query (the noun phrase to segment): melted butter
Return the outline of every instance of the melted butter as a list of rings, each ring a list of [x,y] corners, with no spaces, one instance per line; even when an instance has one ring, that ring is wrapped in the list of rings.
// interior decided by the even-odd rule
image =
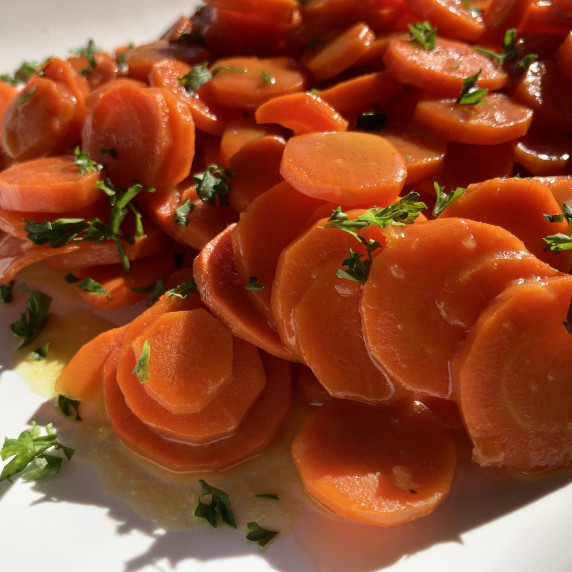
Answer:
[[[192,516],[200,494],[199,478],[228,493],[236,520],[239,527],[247,522],[256,521],[262,526],[284,534],[288,533],[307,502],[307,496],[301,484],[290,453],[291,442],[304,416],[302,410],[295,410],[272,444],[256,457],[225,471],[196,473],[180,475],[168,472],[134,455],[123,446],[106,422],[98,418],[84,419],[75,437],[76,454],[78,458],[90,464],[96,469],[107,492],[128,502],[141,517],[154,521],[161,527],[170,530],[191,529],[207,525],[204,520]],[[278,495],[278,500],[259,497],[260,493]]]

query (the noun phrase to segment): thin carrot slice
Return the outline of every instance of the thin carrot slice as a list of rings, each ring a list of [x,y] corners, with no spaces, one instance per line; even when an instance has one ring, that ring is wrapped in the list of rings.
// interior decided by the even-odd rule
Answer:
[[[572,388],[571,337],[564,325],[572,296],[572,277],[564,276],[537,282],[528,282],[513,285],[500,294],[482,314],[474,326],[453,364],[453,377],[456,398],[474,446],[473,457],[482,466],[507,466],[529,472],[558,468],[572,464],[571,402]]]
[[[299,92],[278,97],[268,100],[255,110],[255,120],[260,124],[273,123],[278,124],[293,131],[294,135],[323,131],[347,131],[348,123],[334,108],[329,105],[319,96],[306,92]]]
[[[275,330],[269,325],[267,320],[252,302],[238,273],[232,245],[232,232],[236,225],[229,226],[206,245],[194,260],[193,273],[201,298],[210,311],[222,321],[237,336],[278,357],[290,360],[295,359],[284,346]]]
[[[150,353],[148,360],[148,378],[142,383],[147,394],[171,413],[180,414],[197,413],[213,400],[230,381],[232,376],[233,350],[232,334],[228,329],[209,313],[202,309],[165,313],[152,322],[131,344],[137,360],[142,355],[145,343],[149,343]],[[183,345],[178,342],[184,340]]]
[[[2,120],[5,110],[9,103],[14,99],[15,99],[18,93],[18,89],[13,85],[9,83],[4,81],[0,81],[0,127],[1,129]]]
[[[78,73],[86,78],[91,89],[95,89],[104,84],[112,82],[119,76],[120,72],[119,66],[115,58],[107,52],[97,52],[92,54],[93,58],[93,63],[89,62],[87,57],[83,55],[78,55],[68,58],[69,62]]]
[[[130,410],[145,424],[164,437],[183,442],[204,443],[229,436],[237,430],[244,416],[266,386],[266,375],[257,348],[238,338],[233,339],[233,359],[232,378],[209,403],[196,413],[184,414],[174,414],[162,406],[148,394],[133,372],[137,359],[130,347],[123,351],[118,365],[117,380]]]
[[[417,87],[424,90],[447,97],[457,97],[460,93],[463,86],[463,80],[480,72],[479,81],[479,87],[491,90],[496,90],[505,86],[507,82],[507,73],[497,66],[486,56],[474,50],[471,45],[462,42],[437,37],[434,49],[427,50],[418,42],[412,40],[396,38],[390,41],[384,56],[384,61],[391,74],[400,82]]]
[[[507,29],[511,28],[515,28],[520,24],[530,0],[491,0],[490,4],[485,9],[483,15],[486,31],[481,41],[490,44],[501,44]]]
[[[240,12],[245,12],[263,20],[278,22],[282,22],[288,24],[292,22],[299,4],[296,0],[274,0],[270,1],[260,0],[210,0],[209,4],[218,9]]]
[[[347,206],[358,206],[370,203],[384,207],[397,197],[403,186],[406,176],[406,167],[404,158],[388,140],[374,134],[357,132],[334,132],[332,133],[314,133],[291,137],[286,145],[281,166],[281,175],[298,191],[313,197]]]
[[[370,406],[343,400],[331,400],[309,415],[293,442],[292,451],[295,463],[306,491],[319,502],[336,514],[346,519],[378,526],[393,526],[428,515],[445,499],[450,489],[456,465],[455,447],[449,434],[426,414],[413,412],[407,405],[381,406]]]
[[[506,95],[499,93],[491,93],[486,96],[486,102],[481,105],[469,105],[457,103],[455,99],[444,99],[430,96],[422,98],[418,103],[413,116],[413,123],[430,132],[446,140],[472,144],[493,145],[507,142],[523,136],[527,133],[532,121],[533,113],[532,109],[516,103]]]
[[[419,15],[421,19],[430,20],[432,25],[436,27],[439,33],[448,38],[470,42],[476,41],[485,31],[485,25],[483,19],[479,13],[474,11],[463,3],[456,0],[409,0],[408,4],[409,8]]]
[[[56,381],[55,390],[59,393],[71,399],[82,401],[95,401],[103,391],[103,368],[106,361],[112,353],[120,348],[123,342],[126,327],[119,327],[106,330],[81,347],[67,364]]]
[[[515,177],[512,178],[491,179],[469,186],[464,194],[445,209],[441,215],[443,217],[463,217],[503,227],[522,240],[528,250],[540,259],[560,270],[566,272],[570,269],[572,258],[568,252],[558,253],[546,251],[544,237],[559,233],[567,234],[569,230],[568,222],[549,222],[544,215],[561,213],[561,207],[547,187],[537,180]]]
[[[302,91],[305,87],[306,80],[295,60],[288,58],[269,58],[265,59],[241,57],[218,59],[213,65],[213,70],[218,70],[210,81],[204,86],[205,90],[209,91],[218,103],[233,108],[248,110],[253,110],[266,101],[275,97],[295,92]]]
[[[362,298],[361,311],[365,339],[370,353],[397,383],[412,391],[449,399],[452,392],[449,375],[449,362],[467,333],[467,326],[449,320],[435,301],[445,284],[464,287],[453,278],[462,274],[463,269],[475,266],[484,260],[503,257],[529,255],[523,243],[513,235],[500,227],[457,218],[442,218],[387,231],[387,244],[373,260]],[[481,297],[473,301],[481,301],[484,307],[487,301]]]
[[[205,133],[217,136],[221,136],[229,122],[243,118],[241,110],[227,107],[218,103],[208,89],[198,89],[200,90],[186,99],[189,106],[197,129]]]
[[[290,364],[266,354],[261,355],[268,382],[265,389],[244,418],[238,430],[226,438],[200,445],[185,444],[164,438],[140,421],[127,406],[116,379],[118,354],[114,355],[106,364],[104,371],[104,393],[107,412],[114,431],[122,442],[135,453],[173,472],[184,473],[211,470],[222,470],[249,459],[261,451],[272,441],[285,420],[291,404]]]
[[[102,197],[102,191],[96,186],[101,177],[98,171],[86,171],[83,175],[75,164],[73,155],[65,155],[36,159],[16,164],[0,172],[0,206],[5,209],[19,211],[34,211],[55,213],[82,209],[94,203]]]
[[[344,31],[327,44],[316,54],[309,58],[305,63],[306,67],[310,70],[314,78],[319,81],[322,81],[333,78],[349,68],[361,58],[372,46],[376,36],[366,23],[360,22],[352,26]]]
[[[340,260],[332,260],[323,267],[294,308],[294,323],[296,328],[298,349],[305,364],[309,366],[316,376],[332,397],[355,400],[371,404],[382,404],[404,396],[405,392],[399,388],[369,355],[363,336],[360,311],[360,305],[363,287],[359,283],[336,277],[336,271],[340,266]]]

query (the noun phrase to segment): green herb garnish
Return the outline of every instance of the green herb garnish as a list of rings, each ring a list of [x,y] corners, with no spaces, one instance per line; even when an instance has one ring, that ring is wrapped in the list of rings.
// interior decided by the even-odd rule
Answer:
[[[220,206],[224,206],[228,205],[228,197],[232,188],[232,180],[235,174],[228,169],[211,163],[203,172],[195,174],[193,178],[199,198],[204,202],[213,205],[219,204]]]
[[[245,287],[247,290],[254,291],[260,291],[264,289],[266,285],[258,283],[258,278],[253,276],[254,277],[249,277],[249,281]]]
[[[440,186],[437,182],[434,182],[434,187],[436,194],[436,201],[433,210],[433,216],[436,218],[444,211],[447,206],[460,197],[465,193],[466,189],[462,187],[457,187],[452,191],[448,194],[444,192],[444,186]]]
[[[222,522],[236,529],[236,525],[228,494],[220,489],[212,486],[200,479],[201,492],[196,506],[194,512],[194,517],[205,519],[213,528],[217,528]],[[204,502],[203,499],[210,497],[210,502]]]
[[[19,320],[11,324],[11,330],[21,339],[18,350],[26,346],[37,337],[45,325],[49,316],[49,310],[52,300],[50,296],[38,290],[31,290],[24,284],[17,288],[28,293],[28,297],[26,303],[26,313],[22,314]]]
[[[132,373],[136,374],[137,377],[140,383],[145,383],[149,378],[149,363],[151,348],[149,341],[145,339],[143,346],[141,354],[136,363]]]
[[[427,20],[422,22],[408,25],[408,28],[414,40],[421,44],[425,50],[432,50],[435,48],[435,44],[437,28],[432,26]]]
[[[80,405],[80,401],[68,398],[67,396],[59,394],[57,398],[56,403],[63,415],[73,420],[80,421],[81,417],[79,411]]]
[[[275,531],[263,528],[256,522],[250,522],[246,524],[249,531],[245,538],[250,541],[257,543],[261,548],[265,546],[275,537],[279,534],[277,531]]]
[[[456,101],[456,103],[464,105],[480,105],[486,103],[485,97],[489,90],[482,88],[477,88],[478,80],[482,70],[480,70],[475,74],[463,79],[462,89],[460,94]]]
[[[176,225],[183,226],[187,226],[190,222],[187,217],[193,212],[195,208],[195,204],[190,201],[190,199],[186,199],[180,206],[176,208],[174,215],[174,221]]]

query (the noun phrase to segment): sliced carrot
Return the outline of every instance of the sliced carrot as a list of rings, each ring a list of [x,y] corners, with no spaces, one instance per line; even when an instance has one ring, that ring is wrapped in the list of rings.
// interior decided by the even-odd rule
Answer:
[[[519,27],[524,33],[543,34],[556,34],[563,35],[569,32],[572,26],[572,12],[570,8],[569,0],[554,0],[548,4],[540,0],[533,0],[528,3]]]
[[[252,302],[238,273],[232,245],[232,232],[236,225],[230,225],[206,245],[194,260],[193,273],[201,298],[210,311],[229,327],[233,334],[255,345],[273,355],[285,359],[294,360],[293,356],[286,350],[275,330],[269,325],[266,318]]]
[[[151,67],[148,78],[149,86],[154,87],[169,88],[179,95],[187,97],[188,93],[183,85],[180,81],[185,75],[191,71],[192,66],[181,60],[172,58],[166,58],[157,60]]]
[[[92,54],[94,66],[89,62],[87,57],[83,55],[73,56],[67,59],[73,67],[78,73],[86,78],[91,89],[96,89],[102,85],[113,81],[119,76],[120,72],[119,66],[115,58],[106,52],[97,52]]]
[[[443,218],[397,228],[388,229],[386,245],[373,260],[362,298],[361,311],[365,339],[370,353],[397,383],[414,392],[450,399],[452,389],[449,376],[449,363],[459,345],[467,335],[467,324],[460,324],[444,315],[435,300],[446,286],[463,288],[462,282],[456,280],[464,270],[489,259],[530,255],[521,241],[513,235],[500,227],[457,218]],[[470,303],[486,305],[485,291]]]
[[[219,104],[238,109],[253,110],[266,101],[275,97],[304,90],[306,81],[296,61],[289,58],[268,58],[264,59],[241,57],[218,59],[211,67],[216,72],[211,80],[204,87],[214,98]]]
[[[300,364],[297,369],[295,377],[295,396],[299,402],[306,405],[315,406],[320,406],[332,398],[310,368],[304,365]]]
[[[479,13],[475,12],[468,6],[463,3],[456,0],[409,0],[408,4],[410,9],[414,11],[421,19],[430,21],[432,25],[436,27],[439,33],[448,38],[470,42],[476,41],[485,31],[485,25],[483,19]]]
[[[234,173],[232,190],[230,194],[229,201],[232,208],[239,213],[245,211],[255,198],[283,180],[280,174],[280,166],[286,141],[280,137],[270,135],[248,142],[229,159],[229,168]]]
[[[405,391],[401,390],[369,355],[363,336],[360,311],[360,305],[363,287],[359,283],[335,276],[341,262],[334,259],[325,265],[306,290],[303,296],[294,308],[294,322],[297,333],[297,346],[305,364],[310,367],[320,382],[333,397],[358,401],[371,404],[387,403],[405,395]]]
[[[197,129],[212,135],[221,136],[229,121],[238,120],[243,116],[240,110],[227,107],[218,103],[208,89],[201,89],[188,98],[187,102],[190,108]]]
[[[560,213],[561,208],[548,188],[537,180],[514,177],[514,178],[491,179],[469,186],[464,194],[445,209],[441,216],[446,217],[463,217],[503,227],[521,239],[528,250],[540,259],[565,272],[570,269],[572,259],[568,252],[561,253],[547,252],[544,237],[559,233],[567,234],[569,230],[568,222],[548,222],[544,215]]]
[[[253,304],[262,312],[271,326],[276,328],[270,305],[271,292],[279,256],[285,247],[301,233],[313,221],[334,209],[335,205],[323,205],[322,201],[298,192],[287,183],[283,181],[258,197],[242,215],[232,234],[233,251],[239,278],[245,289],[251,277],[256,278],[257,283],[263,287],[261,290],[245,290]],[[315,216],[315,211],[323,206],[324,212]]]
[[[7,106],[14,99],[15,99],[18,93],[18,89],[13,85],[9,83],[4,81],[0,81],[0,127],[1,129],[2,119]]]
[[[401,191],[406,175],[406,167],[404,158],[388,140],[374,134],[357,132],[333,132],[331,133],[314,133],[291,137],[286,145],[281,166],[281,175],[298,191],[313,197],[343,205],[352,206],[364,205],[369,203],[386,207]]]
[[[293,131],[294,135],[323,131],[347,131],[348,123],[337,111],[318,96],[307,92],[300,92],[270,99],[255,110],[255,118],[258,123],[275,123]]]
[[[315,54],[305,61],[305,64],[317,81],[322,81],[333,78],[349,68],[359,60],[371,47],[375,39],[375,35],[366,23],[360,22],[348,28],[336,37]]]
[[[561,44],[556,51],[554,55],[560,70],[572,81],[572,29],[567,35],[565,39]]]
[[[572,202],[572,176],[547,176],[543,177],[535,177],[535,179],[547,186],[554,196],[558,205],[562,206],[565,203]]]
[[[116,379],[117,361],[118,355],[113,359],[107,361],[104,371],[104,393],[107,412],[114,431],[122,442],[136,454],[171,471],[182,473],[210,470],[223,470],[251,458],[265,448],[273,439],[282,425],[290,409],[291,399],[290,368],[288,363],[268,355],[261,355],[268,381],[267,386],[243,420],[238,430],[227,438],[200,445],[187,444],[164,438],[140,421],[127,406]]]
[[[130,410],[144,423],[163,437],[191,443],[205,443],[229,436],[237,430],[244,416],[266,386],[266,375],[257,348],[238,338],[233,339],[233,355],[232,378],[209,403],[195,413],[175,414],[166,409],[148,394],[133,372],[137,358],[130,347],[123,351],[118,365],[117,380]]]
[[[570,402],[572,369],[569,357],[572,347],[572,338],[564,326],[572,294],[572,277],[567,276],[513,285],[500,294],[482,314],[474,326],[453,365],[453,379],[456,397],[468,432],[473,442],[473,457],[482,466],[507,466],[529,472],[569,466],[572,462],[572,444]]]
[[[0,206],[5,209],[19,211],[34,211],[55,213],[82,209],[94,203],[102,197],[102,191],[97,187],[97,183],[100,179],[100,173],[96,171],[86,171],[83,175],[75,164],[73,155],[64,155],[31,160],[13,165],[0,173]]]
[[[532,109],[516,103],[506,95],[499,93],[491,93],[486,96],[486,102],[478,105],[458,104],[455,99],[444,99],[430,96],[422,98],[418,103],[413,116],[413,123],[430,132],[446,140],[472,144],[493,145],[507,142],[523,136],[527,133],[532,121],[533,113]]]
[[[455,447],[451,438],[445,430],[424,413],[414,413],[407,405],[383,406],[375,407],[343,400],[331,400],[309,415],[293,442],[292,454],[305,489],[312,497],[336,514],[346,519],[379,526],[393,526],[428,515],[445,499],[450,489],[456,465]]]
[[[572,160],[571,141],[569,136],[563,132],[559,133],[552,130],[541,130],[532,129],[523,137],[517,143],[514,154],[515,162],[526,169],[530,173],[535,176],[564,175],[572,170]]]
[[[210,0],[209,4],[217,9],[227,10],[247,13],[260,19],[288,24],[292,22],[295,16],[299,3],[295,0],[274,0],[270,1],[260,0]]]
[[[82,346],[70,360],[56,380],[55,389],[58,393],[75,400],[84,401],[94,401],[102,394],[103,386],[103,368],[108,357],[122,345],[126,327],[118,327],[106,330]]]
[[[491,0],[490,4],[485,9],[483,15],[483,19],[485,23],[486,31],[481,41],[494,44],[501,44],[507,29],[512,28],[517,28],[523,17],[530,0]]]
[[[106,171],[115,184],[128,187],[136,181],[151,187],[167,187],[182,181],[189,173],[194,155],[194,123],[189,108],[167,88],[147,88],[126,82],[113,82],[110,87],[105,86],[89,113],[84,125],[82,135],[82,147],[92,159],[106,165]]]
[[[464,79],[474,75],[481,71],[479,78],[479,86],[486,89],[493,90],[499,89],[505,86],[507,82],[507,76],[506,72],[494,64],[491,59],[473,49],[471,45],[462,42],[437,37],[434,49],[426,49],[419,43],[413,40],[403,39],[394,39],[390,41],[384,56],[384,61],[389,71],[398,81],[447,97],[456,97],[460,94]]]

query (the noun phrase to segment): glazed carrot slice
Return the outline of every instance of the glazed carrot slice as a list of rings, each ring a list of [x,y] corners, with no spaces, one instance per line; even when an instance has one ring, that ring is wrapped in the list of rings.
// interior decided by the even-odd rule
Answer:
[[[391,143],[382,137],[370,133],[352,132],[334,132],[330,133],[314,133],[291,137],[286,145],[281,166],[281,173],[285,180],[300,192],[313,197],[343,205],[356,206],[371,204],[385,206],[395,199],[401,190],[406,176],[406,167],[404,158]]]
[[[206,245],[196,257],[193,266],[193,274],[202,300],[212,313],[220,319],[235,335],[280,358],[294,360],[293,356],[286,350],[275,330],[269,325],[267,320],[252,302],[238,273],[232,245],[232,232],[236,225],[229,226]]]
[[[349,123],[332,107],[319,96],[306,92],[299,92],[278,97],[268,100],[256,109],[255,114],[256,121],[261,124],[272,123],[278,124],[292,131],[295,136],[306,133],[325,131],[346,131]]]
[[[82,401],[95,401],[103,391],[103,368],[106,361],[112,353],[120,348],[123,342],[126,327],[117,327],[103,332],[82,346],[68,363],[56,381],[55,390],[59,393],[71,399]]]
[[[563,205],[563,203],[572,201],[572,176],[547,176],[543,177],[534,177],[534,179],[547,186],[554,196],[558,205]]]
[[[572,30],[571,30],[556,51],[554,55],[560,70],[567,76],[569,80],[572,80]]]
[[[124,348],[118,365],[117,380],[130,410],[146,425],[163,437],[191,443],[204,443],[229,436],[237,430],[244,416],[266,386],[266,375],[257,348],[238,338],[233,339],[233,359],[232,378],[209,403],[196,413],[174,414],[159,404],[156,400],[149,396],[133,371],[137,359],[131,347]]]
[[[303,231],[313,221],[334,209],[335,205],[324,205],[322,201],[298,192],[287,183],[282,182],[255,199],[249,208],[241,216],[232,234],[233,251],[239,278],[245,289],[251,277],[255,277],[258,284],[262,286],[262,290],[246,290],[246,294],[259,309],[271,325],[275,328],[274,319],[270,306],[271,293],[278,259],[283,249]],[[315,211],[323,206],[321,214],[314,216]]]
[[[340,112],[355,111],[368,111],[373,105],[385,103],[402,90],[403,85],[398,81],[386,70],[382,70],[361,75],[344,80],[327,87],[319,92],[319,97]]]
[[[340,264],[340,260],[332,260],[323,267],[294,308],[294,322],[297,334],[297,346],[304,363],[310,367],[319,381],[333,397],[358,401],[371,404],[382,404],[404,396],[405,392],[399,388],[369,355],[363,336],[360,311],[360,305],[363,287],[359,283],[335,276]]]
[[[572,277],[567,276],[513,285],[498,296],[482,314],[474,326],[454,362],[453,377],[456,396],[467,430],[473,442],[473,457],[482,466],[507,466],[529,472],[569,466],[572,461],[572,445],[570,422],[571,365],[569,357],[572,346],[572,338],[564,326],[572,294]]]
[[[280,166],[286,141],[280,137],[270,135],[248,142],[229,159],[229,168],[234,174],[232,190],[229,197],[230,206],[237,212],[242,212],[246,210],[255,198],[282,181],[280,173]]]
[[[478,105],[458,104],[455,99],[448,98],[444,99],[430,96],[422,98],[418,103],[412,119],[413,123],[427,131],[446,140],[472,144],[493,145],[507,142],[525,136],[532,122],[533,110],[517,103],[507,96],[500,93],[491,93],[486,96],[486,102]]]
[[[435,301],[445,284],[456,284],[455,276],[487,259],[528,254],[524,244],[512,234],[500,227],[458,218],[444,218],[388,229],[386,245],[373,260],[362,298],[361,310],[364,335],[370,353],[395,381],[411,391],[450,399],[449,361],[468,332],[466,327],[446,318]],[[484,306],[487,301],[480,298]]]
[[[98,201],[102,196],[102,191],[97,187],[97,183],[101,178],[99,172],[87,171],[82,174],[76,165],[72,155],[64,155],[31,160],[16,164],[0,172],[0,206],[5,209],[19,211],[34,211],[55,213],[82,209]]]
[[[104,392],[106,407],[109,419],[114,431],[122,442],[136,454],[169,470],[180,473],[213,470],[222,470],[249,459],[261,451],[272,441],[285,420],[291,405],[290,365],[286,362],[265,354],[261,356],[268,381],[265,389],[244,418],[238,430],[226,438],[200,445],[181,443],[162,437],[139,420],[127,406],[116,379],[117,363],[118,358],[117,354],[108,360],[104,369]]]
[[[32,77],[16,98],[9,103],[4,113],[2,123],[2,147],[7,156],[18,161],[22,161],[43,156],[51,153],[66,152],[65,146],[68,133],[73,125],[76,111],[76,99],[67,87],[48,78],[36,76]]]
[[[147,394],[171,413],[180,414],[197,413],[213,400],[230,381],[232,374],[233,350],[232,334],[225,326],[205,310],[198,309],[189,311],[169,312],[161,315],[148,326],[131,344],[137,361],[143,353],[145,342],[149,343],[150,353],[148,361],[148,379],[142,383]]]
[[[293,442],[292,449],[293,458],[305,489],[313,498],[342,518],[378,526],[393,526],[428,515],[445,499],[450,489],[456,465],[455,447],[449,434],[426,414],[412,412],[408,405],[380,406],[375,407],[343,400],[331,400],[309,415]]]
[[[515,28],[520,24],[530,0],[491,0],[490,4],[485,9],[483,15],[486,31],[481,41],[487,43],[497,44],[500,45],[507,29],[511,28]]]
[[[242,117],[242,112],[237,109],[232,109],[218,103],[208,89],[204,88],[195,93],[186,100],[190,108],[197,130],[216,136],[221,136],[230,121],[237,120]]]
[[[447,217],[463,217],[504,227],[523,241],[527,249],[540,259],[565,272],[570,269],[571,259],[567,252],[562,253],[546,252],[544,237],[559,233],[569,233],[568,222],[548,222],[544,215],[561,213],[561,206],[557,202],[552,193],[545,185],[534,179],[516,178],[489,179],[469,186],[464,194],[445,209],[440,216]]]
[[[496,90],[505,86],[507,82],[507,76],[506,72],[493,63],[488,57],[474,50],[471,45],[454,40],[437,37],[434,49],[428,50],[416,41],[398,38],[390,41],[384,56],[384,61],[390,73],[400,82],[417,87],[424,90],[447,97],[457,97],[461,91],[464,79],[474,75],[481,71],[479,78],[479,87],[491,90]]]
[[[97,52],[92,54],[94,66],[88,60],[87,56],[79,55],[68,58],[69,62],[78,73],[86,78],[91,89],[96,89],[102,85],[113,81],[119,76],[120,72],[119,66],[115,58],[107,52]]]
[[[305,88],[306,80],[295,60],[288,58],[260,58],[234,57],[217,60],[212,66],[213,71],[218,70],[210,81],[204,86],[205,91],[209,91],[218,103],[229,107],[247,110],[253,110],[266,101],[274,97],[301,91]]]
[[[115,82],[105,87],[96,100],[84,124],[82,134],[82,147],[92,159],[105,165],[106,171],[116,185],[128,187],[136,181],[151,187],[167,187],[183,180],[189,173],[194,155],[194,123],[188,106],[166,88],[146,88],[127,82]]]
[[[274,0],[270,1],[258,0],[210,0],[209,5],[219,9],[247,13],[259,19],[290,24],[294,17],[299,4],[296,0]]]
[[[470,42],[476,41],[485,31],[485,25],[483,19],[480,14],[471,10],[471,8],[456,0],[410,0],[408,3],[409,8],[419,15],[422,20],[430,20],[431,24],[437,28],[438,33],[448,38]]]
[[[0,81],[0,127],[1,129],[2,120],[5,110],[9,103],[16,97],[18,93],[18,89],[13,85],[4,81]]]
[[[333,78],[349,68],[361,58],[372,46],[376,36],[366,23],[360,22],[347,29],[325,45],[320,51],[305,61],[305,64],[317,81],[322,81]]]
[[[296,400],[305,405],[314,406],[320,406],[331,399],[333,399],[317,378],[310,368],[304,365],[300,364],[297,369],[295,376],[295,383],[294,388]]]
[[[570,139],[564,132],[556,132],[552,130],[541,130],[531,129],[525,136],[519,139],[514,151],[515,162],[524,168],[534,176],[565,175],[570,169],[571,162]]]

